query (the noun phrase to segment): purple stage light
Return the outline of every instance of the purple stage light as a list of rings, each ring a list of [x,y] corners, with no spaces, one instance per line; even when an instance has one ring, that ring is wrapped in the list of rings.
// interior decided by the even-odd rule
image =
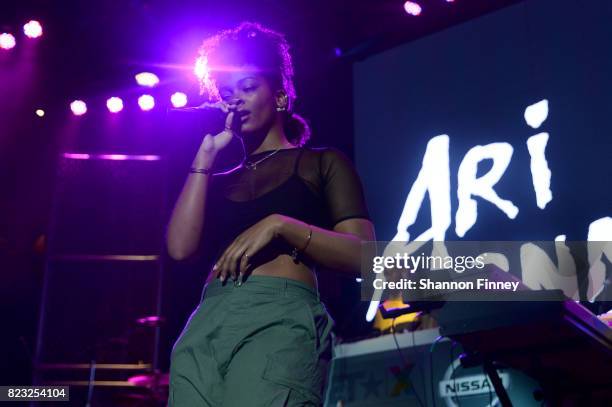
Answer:
[[[187,102],[187,95],[181,92],[175,92],[175,93],[171,95],[171,99],[172,105],[176,108],[178,108],[186,106]]]
[[[136,75],[135,76],[136,81],[139,85],[148,87],[152,87],[156,86],[159,82],[159,78],[154,74],[149,72],[143,72]]]
[[[0,48],[7,50],[11,49],[15,47],[16,43],[15,37],[12,34],[8,33],[4,33],[0,34]]]
[[[138,99],[138,103],[140,107],[143,111],[148,111],[154,108],[155,104],[154,98],[150,95],[145,94],[145,95],[140,96]]]
[[[116,154],[97,154],[75,153],[63,153],[64,158],[75,159],[86,159],[109,160],[126,160],[149,161],[156,161],[161,160],[161,156],[157,155],[138,155]]]
[[[202,81],[207,77],[209,73],[208,71],[207,58],[205,57],[198,57],[195,64],[194,71],[195,74],[200,81]]]
[[[112,97],[107,100],[106,105],[108,110],[112,113],[116,113],[120,112],[123,108],[123,100],[117,97]]]
[[[160,156],[154,155],[137,155],[115,154],[99,154],[91,157],[95,159],[118,160],[136,160],[155,161],[160,159]]]
[[[409,14],[415,16],[417,16],[421,14],[422,10],[421,6],[417,3],[410,1],[406,1],[404,4],[404,10]]]
[[[71,111],[72,111],[74,115],[79,116],[84,115],[87,111],[87,107],[85,102],[81,100],[74,100],[70,105]]]
[[[30,38],[37,38],[41,36],[43,32],[41,24],[37,21],[35,20],[31,20],[23,26],[23,28],[24,34]]]
[[[89,154],[77,153],[65,153],[62,155],[66,158],[77,159],[89,159],[90,157],[90,155]]]
[[[123,154],[102,154],[97,157],[101,159],[116,160],[127,160],[128,158],[128,156]]]
[[[153,161],[157,161],[161,159],[162,158],[158,155],[132,155],[127,157],[129,157],[129,159],[136,160]]]

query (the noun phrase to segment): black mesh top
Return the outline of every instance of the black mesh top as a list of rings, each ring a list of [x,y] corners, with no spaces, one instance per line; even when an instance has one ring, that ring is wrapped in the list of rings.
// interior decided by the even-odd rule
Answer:
[[[244,230],[271,214],[282,214],[322,228],[330,229],[341,221],[352,218],[369,218],[362,187],[359,177],[349,159],[338,150],[330,148],[315,148],[297,147],[281,150],[262,161],[253,169],[242,167],[228,174],[214,175],[211,179],[205,224],[205,232],[201,243],[204,250],[218,258],[229,244]],[[269,155],[273,151],[265,151],[249,156],[247,161],[253,163]]]

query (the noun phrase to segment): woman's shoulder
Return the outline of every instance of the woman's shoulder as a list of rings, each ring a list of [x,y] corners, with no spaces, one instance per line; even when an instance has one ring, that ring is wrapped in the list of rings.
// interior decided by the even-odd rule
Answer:
[[[312,155],[317,157],[321,159],[330,160],[349,160],[348,156],[341,150],[335,147],[323,146],[319,147],[307,146],[302,147],[306,155],[307,154]]]
[[[304,152],[304,156],[308,156],[312,159],[316,159],[321,169],[323,170],[338,166],[345,167],[353,167],[353,163],[346,153],[339,149],[334,147],[313,147],[309,146],[307,147],[303,147]]]

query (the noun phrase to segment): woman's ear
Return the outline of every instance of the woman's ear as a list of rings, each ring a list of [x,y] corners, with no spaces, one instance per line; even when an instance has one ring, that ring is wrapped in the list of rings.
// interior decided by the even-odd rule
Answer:
[[[283,89],[276,91],[275,99],[276,107],[277,111],[286,111],[288,107],[288,97],[286,91]]]

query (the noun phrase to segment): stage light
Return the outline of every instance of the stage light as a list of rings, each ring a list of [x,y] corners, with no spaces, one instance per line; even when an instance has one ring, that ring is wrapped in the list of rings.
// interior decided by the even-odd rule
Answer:
[[[156,161],[161,160],[161,156],[155,155],[138,155],[116,154],[99,154],[91,157],[96,159],[115,160],[135,160],[152,161]]]
[[[70,107],[74,115],[79,116],[84,115],[87,111],[87,107],[85,103],[81,100],[74,100],[70,105]]]
[[[120,112],[123,108],[123,100],[117,97],[112,97],[107,100],[106,105],[108,110],[112,113],[116,113]]]
[[[89,154],[77,153],[65,153],[62,155],[66,158],[77,159],[89,159],[90,157],[90,155]]]
[[[39,117],[43,117],[45,114],[44,110],[40,109],[37,109],[35,112],[35,114]]]
[[[158,155],[140,155],[136,156],[130,156],[133,158],[130,158],[136,160],[153,161],[157,161],[161,159],[162,158]]]
[[[199,57],[196,61],[194,69],[194,72],[200,81],[204,80],[204,78],[208,76],[208,72],[207,59],[204,57]]]
[[[35,20],[31,20],[23,26],[23,28],[24,34],[30,38],[37,38],[41,36],[42,36],[42,27],[40,23]]]
[[[422,10],[421,6],[417,3],[410,1],[406,1],[404,4],[404,10],[409,14],[415,16],[417,16],[421,14]]]
[[[152,87],[156,86],[159,82],[159,78],[154,74],[149,72],[143,72],[136,75],[135,76],[136,81],[139,85],[148,87]]]
[[[171,95],[171,99],[172,105],[176,108],[184,107],[187,103],[187,97],[184,93],[180,92],[175,92],[175,93]]]
[[[98,156],[102,159],[115,160],[127,160],[128,158],[128,156],[123,154],[103,154]]]
[[[145,94],[145,95],[140,96],[138,99],[138,103],[140,107],[143,111],[147,111],[153,109],[155,105],[155,103],[154,98],[150,95]]]
[[[16,43],[15,37],[11,34],[7,33],[4,33],[0,34],[0,48],[7,50],[11,49],[15,47]]]
[[[133,160],[154,161],[158,161],[162,159],[162,157],[158,155],[138,155],[116,154],[96,154],[74,153],[65,153],[62,155],[66,158],[75,159],[84,159],[107,160]]]

